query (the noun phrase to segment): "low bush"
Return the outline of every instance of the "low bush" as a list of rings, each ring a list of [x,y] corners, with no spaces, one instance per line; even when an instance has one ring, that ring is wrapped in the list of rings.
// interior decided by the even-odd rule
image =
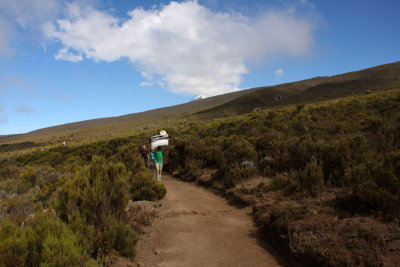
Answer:
[[[300,173],[299,178],[299,184],[301,188],[304,192],[307,195],[315,197],[323,186],[324,182],[324,177],[323,170],[322,166],[317,164],[313,162],[308,164],[307,165],[304,170]]]
[[[80,246],[77,238],[64,222],[60,221],[48,212],[42,212],[40,213],[32,214],[31,219],[27,227],[20,228],[9,220],[3,221],[0,230],[0,262],[6,266],[82,266],[87,262],[88,256],[82,247]]]
[[[133,177],[132,177],[130,181],[131,189],[132,200],[147,200],[152,201],[163,198],[166,193],[166,189],[164,184],[156,182],[152,174],[143,172],[144,173],[139,173]]]
[[[120,162],[107,162],[103,156],[94,155],[88,167],[78,169],[74,175],[65,184],[59,194],[56,204],[56,208],[61,218],[68,223],[72,229],[76,231],[78,238],[82,243],[82,247],[89,247],[90,253],[93,257],[98,257],[102,258],[114,249],[123,255],[130,257],[134,255],[136,240],[137,240],[135,232],[122,222],[122,216],[126,205],[129,199],[136,200],[154,200],[162,198],[166,194],[166,190],[163,184],[156,182],[153,178],[151,173],[146,170],[135,170],[135,173],[128,171],[124,164]],[[129,152],[122,148],[123,153]],[[135,165],[130,165],[133,169]]]
[[[57,206],[61,218],[67,221],[68,215],[77,209],[84,214],[88,223],[101,226],[108,215],[113,215],[120,216],[129,198],[129,192],[130,188],[128,174],[122,163],[107,163],[104,157],[94,155],[92,161],[88,167],[79,169],[71,179],[67,181],[59,195],[59,200]]]
[[[24,266],[29,252],[28,249],[28,244],[27,240],[26,231],[17,227],[11,220],[6,220],[2,222],[0,229],[0,262],[2,266]]]
[[[254,172],[252,169],[244,167],[238,166],[237,167],[229,168],[224,170],[223,178],[222,180],[224,184],[227,188],[231,188],[232,187],[239,182],[247,179],[252,176]]]
[[[285,194],[294,197],[315,197],[326,189],[331,190],[335,188],[348,188],[359,201],[360,207],[367,207],[376,214],[384,213],[387,218],[399,218],[399,212],[394,203],[399,202],[400,157],[398,153],[400,146],[400,104],[397,100],[398,91],[374,96],[361,96],[325,103],[305,105],[301,104],[291,107],[275,109],[266,113],[255,113],[208,123],[195,123],[174,132],[174,141],[169,152],[172,160],[168,171],[180,173],[185,180],[195,181],[206,167],[219,170],[213,175],[213,182],[218,182],[229,188],[257,173],[272,177],[274,179],[268,190],[283,190]],[[245,161],[253,162],[255,168],[251,171],[240,164]],[[295,174],[284,180],[276,176],[289,172]]]
[[[105,223],[103,227],[96,236],[94,240],[94,245],[95,249],[92,253],[92,255],[96,255],[98,257],[105,257],[113,248],[117,251],[123,256],[128,257],[132,257],[135,255],[137,238],[135,231],[128,225],[109,216],[106,219]]]

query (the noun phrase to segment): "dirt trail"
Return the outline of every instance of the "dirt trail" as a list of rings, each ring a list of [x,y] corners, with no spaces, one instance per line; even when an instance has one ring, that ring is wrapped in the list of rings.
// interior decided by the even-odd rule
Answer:
[[[249,215],[250,209],[238,209],[229,205],[226,200],[200,187],[177,180],[170,176],[165,175],[162,180],[167,189],[167,194],[161,202],[160,215],[153,223],[152,227],[146,229],[147,233],[143,235],[138,243],[136,262],[141,266],[221,266],[280,266],[277,260],[268,251],[261,247],[254,234],[255,228]]]

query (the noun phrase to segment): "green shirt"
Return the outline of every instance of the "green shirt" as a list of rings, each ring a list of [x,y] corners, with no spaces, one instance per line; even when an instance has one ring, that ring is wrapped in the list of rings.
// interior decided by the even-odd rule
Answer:
[[[155,154],[155,163],[163,163],[163,156],[164,150],[159,150],[161,151],[156,151]]]

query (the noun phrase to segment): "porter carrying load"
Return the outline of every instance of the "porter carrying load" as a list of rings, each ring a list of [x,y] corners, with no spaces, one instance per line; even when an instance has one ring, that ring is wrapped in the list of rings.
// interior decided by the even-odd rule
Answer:
[[[161,130],[160,133],[160,135],[152,136],[149,138],[149,142],[151,145],[151,149],[155,149],[157,147],[164,146],[168,146],[169,144],[168,134],[163,130]]]

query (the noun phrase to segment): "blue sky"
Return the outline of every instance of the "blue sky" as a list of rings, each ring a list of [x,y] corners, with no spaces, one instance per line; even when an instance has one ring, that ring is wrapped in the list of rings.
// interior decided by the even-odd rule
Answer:
[[[400,1],[345,0],[229,0],[225,1],[209,0],[188,1],[106,0],[63,1],[59,0],[0,0],[0,135],[20,133],[71,122],[97,118],[123,115],[186,102],[198,95],[210,96],[243,89],[295,81],[320,76],[333,75],[375,66],[400,60]]]

